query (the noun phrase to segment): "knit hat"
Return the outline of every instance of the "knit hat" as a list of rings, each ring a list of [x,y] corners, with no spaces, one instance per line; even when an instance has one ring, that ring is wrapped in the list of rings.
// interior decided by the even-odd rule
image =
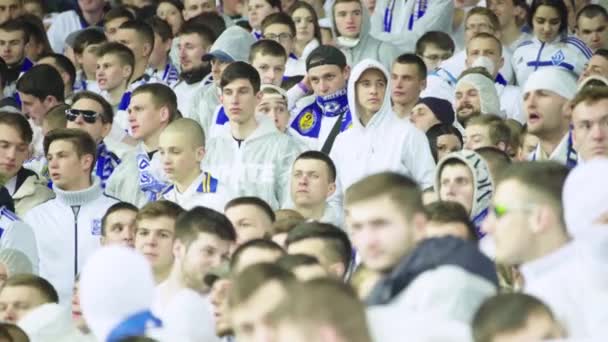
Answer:
[[[33,266],[31,261],[25,254],[18,250],[10,248],[2,248],[0,251],[0,264],[4,265],[7,271],[7,276],[9,277],[15,274],[33,274]]]
[[[205,62],[216,58],[222,61],[227,62],[242,61],[247,63],[251,47],[255,42],[255,38],[248,32],[235,24],[225,30],[217,39],[212,46],[209,53],[204,55],[202,58]]]
[[[576,79],[572,73],[563,68],[555,67],[544,67],[546,68],[541,68],[531,74],[528,78],[523,88],[523,94],[536,90],[546,90],[551,91],[559,95],[568,100],[572,99],[576,94],[577,88]]]
[[[481,114],[495,114],[500,115],[500,100],[495,87],[494,81],[483,75],[478,73],[470,73],[460,78],[457,83],[455,89],[458,89],[459,85],[466,83],[471,85],[478,91],[480,99]]]
[[[454,123],[455,116],[452,104],[448,101],[440,98],[434,97],[426,97],[419,99],[418,104],[424,104],[432,111],[434,115],[441,123],[450,125]]]

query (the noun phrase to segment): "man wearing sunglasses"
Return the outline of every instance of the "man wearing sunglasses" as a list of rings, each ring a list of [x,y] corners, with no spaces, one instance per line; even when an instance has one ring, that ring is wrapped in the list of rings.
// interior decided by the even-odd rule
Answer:
[[[88,91],[84,91],[76,94],[73,100],[74,101],[70,109],[66,110],[67,128],[73,128],[82,130],[90,134],[97,145],[97,158],[96,163],[93,169],[94,174],[100,179],[102,188],[105,188],[106,182],[120,162],[120,159],[109,149],[104,140],[111,130],[113,121],[113,111],[111,106],[104,98],[97,94]]]

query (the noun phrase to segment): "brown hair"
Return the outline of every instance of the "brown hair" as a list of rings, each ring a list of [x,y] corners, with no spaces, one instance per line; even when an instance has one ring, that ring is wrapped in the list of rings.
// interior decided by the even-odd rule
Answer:
[[[16,275],[9,277],[5,283],[3,288],[10,287],[16,287],[20,286],[32,288],[36,290],[43,296],[47,303],[59,303],[58,295],[55,289],[50,282],[43,278],[32,274],[16,274]]]
[[[263,285],[271,281],[277,281],[284,285],[286,285],[296,281],[294,274],[274,264],[268,263],[259,263],[246,268],[241,272],[234,276],[228,300],[230,306],[233,308],[248,300]]]
[[[465,24],[465,31],[466,29],[466,24],[470,17],[474,15],[480,15],[485,16],[489,19],[492,26],[491,28],[495,31],[495,32],[500,30],[500,23],[498,18],[494,12],[489,9],[485,7],[473,7],[467,14],[464,22]]]
[[[65,111],[70,108],[69,105],[61,103],[55,106],[48,110],[43,120],[47,125],[50,128],[49,131],[56,129],[63,128],[67,128],[67,120],[66,116]]]
[[[151,202],[142,207],[137,214],[136,218],[136,222],[139,222],[144,219],[152,219],[162,217],[168,217],[173,219],[177,219],[177,218],[184,210],[182,207],[173,202],[168,201],[164,200],[158,200],[160,201]]]
[[[0,114],[0,125],[5,125],[9,126],[18,131],[21,138],[25,143],[30,144],[33,138],[33,131],[29,123],[23,114],[2,111]]]
[[[181,117],[181,115],[178,111],[176,94],[174,92],[171,88],[163,84],[157,83],[149,83],[140,86],[132,92],[132,97],[133,97],[139,94],[149,94],[156,109],[166,106],[168,109],[170,114],[168,122],[169,123]]]
[[[573,110],[577,106],[582,103],[592,105],[598,102],[603,100],[608,99],[608,87],[587,87],[577,93],[571,103]]]
[[[97,149],[97,145],[91,136],[87,132],[77,129],[59,128],[48,133],[43,142],[44,152],[47,156],[51,144],[55,141],[62,140],[70,142],[73,146],[78,157],[80,158],[85,155],[91,155],[93,158],[91,165],[91,169],[94,167],[95,163]]]
[[[504,143],[506,148],[510,147],[511,141],[511,130],[507,125],[504,120],[496,115],[490,114],[486,114],[482,115],[478,115],[470,118],[467,123],[467,126],[471,126],[476,125],[488,127],[488,132],[490,141],[492,145],[497,146],[500,142]]]

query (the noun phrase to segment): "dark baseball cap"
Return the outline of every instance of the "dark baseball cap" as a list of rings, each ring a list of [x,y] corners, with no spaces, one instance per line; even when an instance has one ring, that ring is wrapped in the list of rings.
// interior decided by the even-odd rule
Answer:
[[[326,65],[335,65],[343,69],[347,64],[346,58],[344,54],[337,48],[332,46],[326,45],[320,45],[312,51],[309,55],[306,60],[306,71],[308,71],[312,68],[319,66]]]

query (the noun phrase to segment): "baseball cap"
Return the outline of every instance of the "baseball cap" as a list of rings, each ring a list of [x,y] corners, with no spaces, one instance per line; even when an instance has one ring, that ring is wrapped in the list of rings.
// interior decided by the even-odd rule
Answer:
[[[224,62],[231,62],[240,61],[247,62],[250,50],[255,41],[254,37],[248,32],[242,28],[236,25],[228,28],[219,36],[212,46],[209,53],[205,54],[202,58],[203,61],[209,61],[213,59],[218,59]]]
[[[312,51],[309,55],[306,60],[306,71],[308,71],[312,68],[319,66],[326,65],[336,65],[341,68],[344,68],[347,64],[346,58],[344,54],[337,48],[332,46],[326,45],[320,45]]]

